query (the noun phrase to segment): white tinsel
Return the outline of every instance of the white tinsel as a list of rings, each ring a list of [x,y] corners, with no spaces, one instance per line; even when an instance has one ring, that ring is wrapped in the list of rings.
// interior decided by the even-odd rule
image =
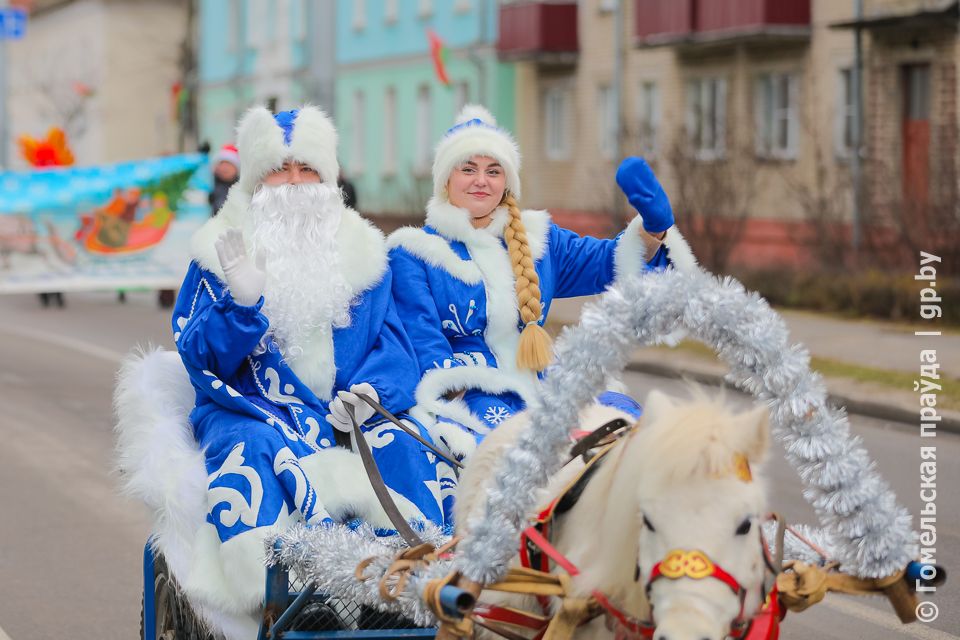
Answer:
[[[708,274],[668,271],[652,277],[627,278],[584,309],[580,326],[566,329],[556,344],[556,365],[547,370],[541,400],[530,407],[531,423],[501,462],[487,496],[485,517],[469,524],[472,535],[462,542],[453,561],[436,562],[424,573],[413,576],[401,601],[386,607],[380,600],[376,585],[401,543],[375,538],[370,531],[355,533],[340,527],[317,529],[298,528],[282,536],[283,548],[273,559],[318,582],[321,589],[374,606],[398,610],[421,623],[433,619],[418,597],[426,581],[455,569],[477,582],[488,583],[502,577],[516,552],[519,535],[536,506],[534,497],[561,464],[568,445],[568,425],[576,423],[579,410],[603,390],[607,376],[620,374],[637,344],[648,345],[681,331],[713,348],[730,369],[728,380],[769,405],[773,432],[784,445],[787,459],[800,475],[806,496],[824,528],[802,532],[842,564],[843,570],[861,577],[882,577],[899,570],[916,556],[916,544],[910,516],[880,477],[858,438],[851,436],[845,412],[828,406],[821,376],[809,371],[809,355],[802,346],[788,344],[788,332],[782,320],[757,293],[749,293],[733,278],[719,279]],[[798,541],[787,534],[786,557],[815,561]],[[379,557],[366,571],[371,579],[360,583],[352,576],[358,561],[371,556]]]
[[[827,407],[825,386],[818,375],[809,371],[809,355],[801,346],[788,344],[788,333],[782,320],[756,293],[749,293],[733,278],[718,279],[707,274],[672,271],[655,276],[626,279],[584,311],[580,326],[566,331],[557,344],[557,365],[550,369],[544,383],[541,407],[531,412],[532,424],[499,469],[493,490],[488,494],[487,514],[511,514],[479,523],[456,557],[455,566],[474,581],[498,579],[515,550],[524,515],[533,509],[534,490],[543,486],[543,480],[559,466],[568,426],[578,410],[600,391],[606,375],[619,373],[638,336],[640,344],[650,344],[660,335],[686,328],[688,335],[712,347],[729,367],[732,382],[770,405],[774,434],[786,444],[786,455],[809,490],[805,493],[826,529],[833,557],[842,563],[844,570],[862,577],[881,577],[903,568],[915,555],[915,537],[908,512],[899,506],[858,439],[851,436],[845,413]],[[516,464],[524,452],[538,461],[529,468]]]

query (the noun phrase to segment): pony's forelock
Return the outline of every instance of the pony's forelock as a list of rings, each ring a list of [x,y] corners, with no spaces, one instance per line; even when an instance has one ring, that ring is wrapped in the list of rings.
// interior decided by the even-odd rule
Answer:
[[[691,386],[689,390],[691,397],[690,401],[661,406],[657,412],[645,415],[641,424],[642,442],[642,473],[644,478],[641,484],[646,492],[656,493],[658,487],[708,478],[733,475],[735,456],[744,453],[732,447],[729,429],[733,428],[749,414],[734,412],[722,392],[712,397],[699,387]]]

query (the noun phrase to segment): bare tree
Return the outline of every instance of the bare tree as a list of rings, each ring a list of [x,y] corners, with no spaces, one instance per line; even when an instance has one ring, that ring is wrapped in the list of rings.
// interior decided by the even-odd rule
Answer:
[[[89,104],[97,89],[96,82],[96,74],[88,64],[74,65],[66,65],[61,62],[72,58],[66,49],[38,59],[31,59],[21,74],[26,89],[34,91],[40,98],[39,111],[43,118],[59,126],[72,141],[82,138],[89,125]]]
[[[824,145],[816,127],[809,124],[810,120],[803,120],[804,139],[811,141],[814,157],[813,175],[798,177],[792,171],[782,171],[781,175],[788,190],[797,202],[804,214],[804,220],[810,224],[811,230],[810,248],[819,265],[852,265],[857,261],[845,258],[851,255],[851,240],[847,222],[852,205],[853,189],[852,176],[847,167],[830,161],[831,151]]]
[[[685,136],[680,136],[670,149],[667,158],[672,167],[675,185],[672,200],[677,219],[683,221],[684,234],[699,261],[712,271],[725,272],[733,250],[743,238],[750,209],[758,188],[758,181],[751,150],[738,147],[727,152],[726,157],[712,160],[705,160],[699,157]]]

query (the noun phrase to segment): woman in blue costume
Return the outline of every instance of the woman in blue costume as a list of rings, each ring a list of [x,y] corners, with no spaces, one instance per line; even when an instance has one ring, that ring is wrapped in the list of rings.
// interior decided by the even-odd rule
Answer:
[[[536,394],[539,376],[551,359],[551,343],[543,326],[553,299],[598,294],[620,277],[679,265],[692,268],[695,264],[688,246],[675,228],[670,203],[648,165],[640,158],[628,158],[619,168],[616,179],[639,214],[614,240],[581,237],[552,223],[548,211],[520,210],[519,150],[512,136],[483,108],[469,104],[437,146],[433,167],[434,194],[427,207],[425,227],[400,229],[387,238],[398,313],[413,343],[422,376],[416,391],[417,407],[438,417],[432,433],[458,455],[468,455],[485,433],[522,408]]]
[[[173,316],[174,339],[197,396],[190,420],[206,459],[208,515],[203,535],[211,562],[218,557],[225,582],[245,606],[254,611],[263,597],[263,539],[299,521],[314,524],[345,522],[357,517],[385,530],[392,526],[375,498],[359,456],[337,444],[336,432],[351,430],[347,406],[353,407],[385,482],[402,514],[409,520],[447,525],[453,490],[452,473],[410,435],[375,417],[355,393],[366,392],[417,430],[418,425],[402,412],[412,407],[419,368],[393,302],[385,241],[381,233],[343,204],[337,184],[336,133],[327,116],[313,107],[273,115],[263,108],[250,109],[238,127],[238,148],[244,172],[218,215],[198,230],[191,242],[192,259]]]

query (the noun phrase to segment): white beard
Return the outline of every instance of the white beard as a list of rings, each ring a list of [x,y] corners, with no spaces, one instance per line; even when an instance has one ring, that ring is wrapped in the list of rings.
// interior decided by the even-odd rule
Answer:
[[[251,255],[261,254],[265,259],[267,276],[264,291],[263,313],[270,320],[270,329],[287,361],[293,361],[303,354],[305,345],[318,339],[330,339],[333,328],[349,326],[352,294],[344,279],[340,267],[336,233],[341,221],[343,206],[339,189],[323,184],[263,185],[253,194],[245,234],[250,243]]]

